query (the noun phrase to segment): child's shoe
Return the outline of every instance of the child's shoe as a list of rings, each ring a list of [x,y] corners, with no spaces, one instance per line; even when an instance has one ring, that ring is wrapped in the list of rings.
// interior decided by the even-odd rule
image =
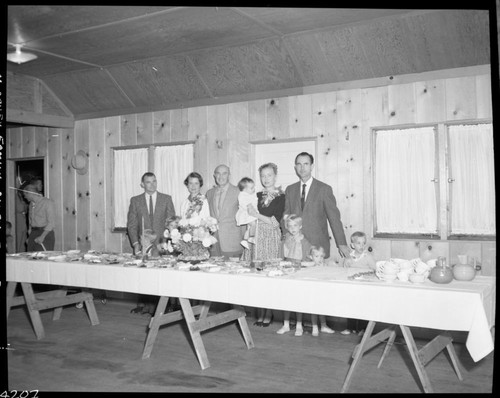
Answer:
[[[340,332],[342,333],[340,334],[345,335],[349,335],[351,334],[351,330],[347,329],[344,330]]]
[[[290,331],[290,327],[288,326],[283,326],[275,333],[280,334],[284,334]]]
[[[317,327],[313,327],[312,332],[312,336],[316,337],[319,336],[319,331]]]
[[[244,248],[249,249],[249,245],[247,240],[242,240],[240,243]]]
[[[253,237],[249,237],[248,239],[248,243],[255,244],[255,238]]]
[[[303,335],[303,330],[301,326],[300,328],[296,328],[295,335],[295,336],[299,337]]]
[[[321,332],[324,333],[331,334],[335,333],[335,331],[326,325],[321,327]]]

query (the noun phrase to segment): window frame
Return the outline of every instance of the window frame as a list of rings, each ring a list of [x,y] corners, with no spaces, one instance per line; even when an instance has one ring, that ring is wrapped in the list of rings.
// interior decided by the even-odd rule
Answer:
[[[496,241],[496,234],[483,235],[473,234],[451,234],[451,206],[453,205],[450,193],[450,186],[448,179],[450,176],[450,159],[448,127],[454,125],[475,124],[492,124],[493,128],[493,135],[495,127],[491,118],[480,118],[476,119],[458,120],[435,123],[407,124],[370,127],[371,153],[371,158],[370,162],[372,187],[371,192],[371,197],[373,213],[372,228],[373,238],[377,239],[418,240],[447,241],[445,240],[464,241]],[[434,126],[436,136],[435,143],[435,153],[436,159],[435,166],[436,170],[435,175],[438,180],[436,188],[437,202],[438,234],[393,233],[387,233],[377,232],[376,203],[376,185],[375,187],[376,175],[375,165],[376,163],[376,132],[379,131],[425,127]]]
[[[111,233],[127,233],[127,227],[117,227],[115,223],[115,210],[114,212],[115,204],[114,190],[115,178],[115,151],[146,148],[148,155],[148,170],[155,173],[154,167],[155,161],[155,148],[159,147],[187,145],[192,144],[193,146],[193,154],[195,157],[194,148],[195,140],[188,140],[190,141],[185,141],[166,143],[139,144],[135,145],[118,146],[110,147],[111,151],[112,168],[111,179],[111,206],[112,210],[111,219]]]
[[[453,205],[453,201],[451,185],[449,179],[453,177],[451,159],[449,126],[470,125],[491,124],[493,129],[493,138],[494,136],[494,127],[492,119],[488,118],[486,119],[482,119],[459,121],[452,121],[443,123],[445,146],[445,150],[446,182],[447,211],[446,218],[447,223],[446,234],[446,239],[458,241],[464,240],[471,241],[489,241],[496,240],[496,234],[474,234],[452,233],[451,228],[451,221]]]

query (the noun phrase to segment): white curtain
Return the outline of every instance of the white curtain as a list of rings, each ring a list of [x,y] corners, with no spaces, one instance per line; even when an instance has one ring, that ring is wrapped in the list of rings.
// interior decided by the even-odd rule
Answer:
[[[185,145],[161,146],[155,147],[154,164],[154,168],[158,183],[158,191],[164,193],[171,195],[176,213],[179,215],[181,203],[186,199],[189,194],[186,187],[183,182],[189,173],[193,171],[193,144],[187,144]]]
[[[436,150],[435,145],[435,131],[433,127],[384,130],[376,131],[375,154],[375,194],[376,232],[381,233],[437,233],[438,226],[436,184],[432,181],[435,177]]]
[[[131,197],[140,194],[145,191],[140,186],[142,175],[148,171],[148,151],[146,147],[137,149],[115,150],[114,153],[114,207],[114,227],[126,227],[127,223],[127,214]]]
[[[448,127],[449,143],[449,157],[450,161],[449,170],[450,176],[454,181],[450,182],[451,202],[451,212],[450,233],[455,234],[495,234],[495,191],[494,168],[493,133],[492,124],[477,124],[475,125],[456,125]]]

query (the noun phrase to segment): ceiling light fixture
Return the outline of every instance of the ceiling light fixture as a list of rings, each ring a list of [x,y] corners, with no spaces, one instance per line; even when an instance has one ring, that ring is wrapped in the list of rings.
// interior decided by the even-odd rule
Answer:
[[[37,58],[37,55],[31,53],[25,52],[21,52],[21,50],[22,44],[14,44],[15,48],[16,48],[15,52],[13,52],[7,53],[7,60],[15,63],[20,64],[33,60]]]

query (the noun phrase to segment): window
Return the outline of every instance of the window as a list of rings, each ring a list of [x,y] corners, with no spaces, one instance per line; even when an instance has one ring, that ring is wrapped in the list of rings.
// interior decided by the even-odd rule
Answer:
[[[374,236],[422,237],[450,239],[492,239],[495,235],[495,195],[493,133],[492,123],[475,123],[406,128],[381,129],[374,131]],[[438,142],[442,143],[440,148]]]
[[[436,155],[436,129],[432,127],[379,130],[375,131],[374,199],[375,217],[375,234],[405,234],[438,235],[438,197]]]
[[[448,181],[449,185],[450,210],[449,217],[449,235],[495,235],[495,191],[493,137],[492,123],[482,123],[480,124],[472,124],[450,125],[447,130],[448,147],[449,177]]]
[[[193,171],[193,143],[182,144],[127,148],[126,147],[114,148],[113,188],[114,210],[114,223],[113,230],[122,231],[126,229],[128,209],[131,197],[145,192],[140,185],[142,175],[148,171],[155,173],[157,180],[157,188],[159,192],[171,195],[176,212],[180,211],[180,205],[187,195],[186,189],[183,183],[186,176]]]
[[[271,162],[276,164],[278,167],[277,186],[281,186],[284,192],[287,186],[298,181],[298,178],[295,172],[294,163],[296,155],[302,152],[307,152],[313,155],[315,162],[315,167],[313,168],[312,175],[314,178],[317,166],[316,147],[316,142],[313,138],[309,140],[291,141],[289,140],[258,143],[253,143],[254,163],[253,177],[256,183],[257,191],[260,191],[262,187],[260,183],[258,168],[263,164]]]

